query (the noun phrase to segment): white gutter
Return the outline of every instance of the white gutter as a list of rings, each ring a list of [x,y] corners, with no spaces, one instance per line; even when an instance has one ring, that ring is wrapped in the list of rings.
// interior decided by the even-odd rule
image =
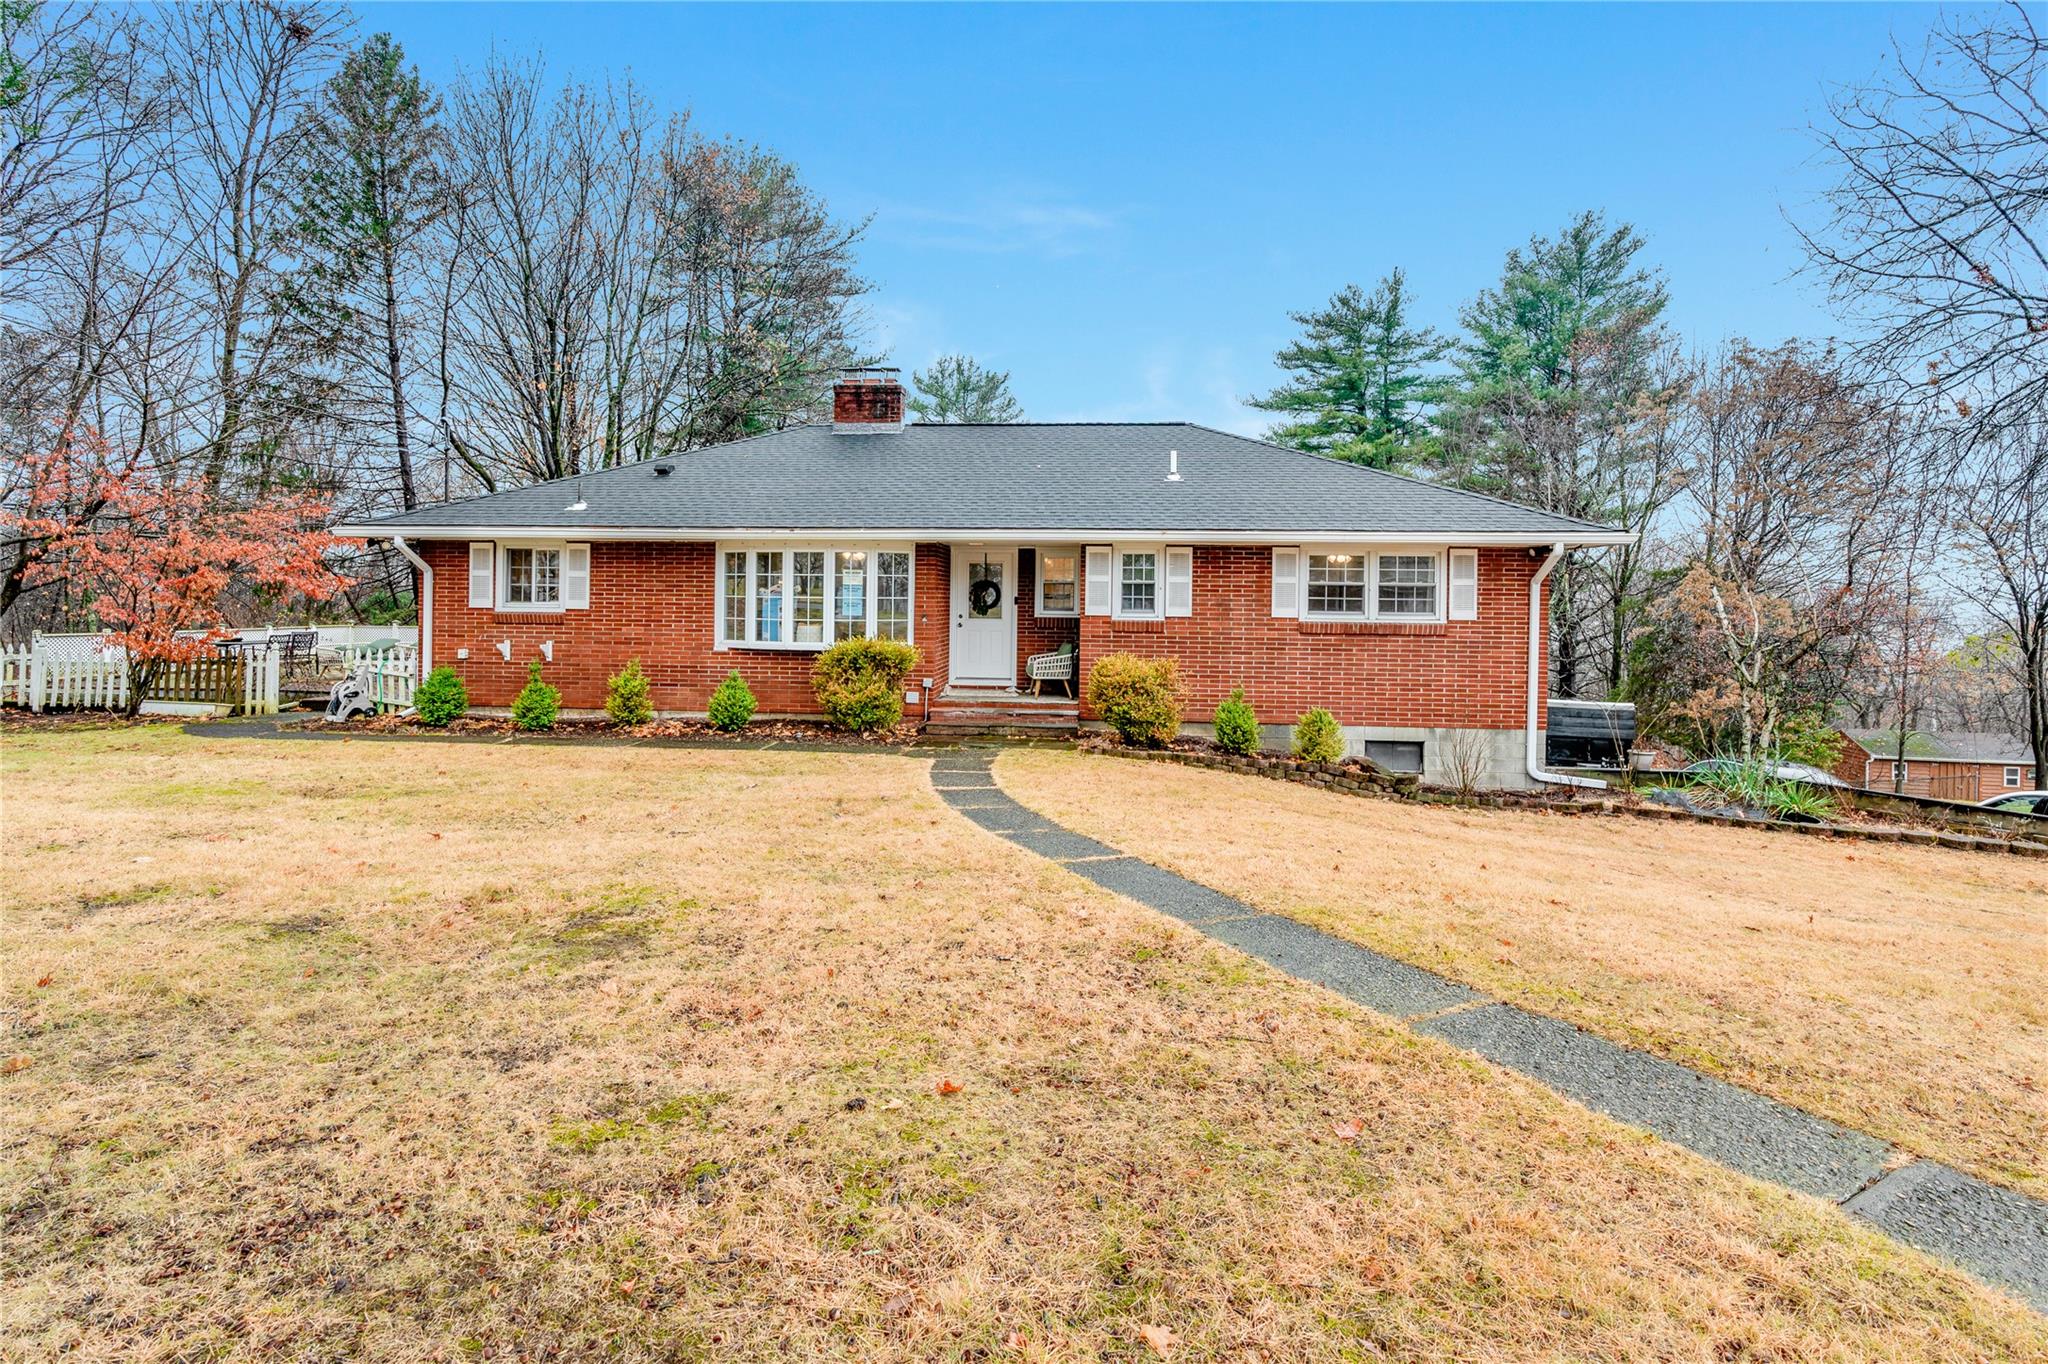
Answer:
[[[1547,670],[1544,665],[1542,625],[1542,589],[1548,577],[1567,551],[1565,543],[1557,542],[1552,545],[1548,556],[1532,579],[1529,590],[1526,720],[1526,772],[1536,782],[1587,788],[1604,789],[1604,782],[1551,772],[1542,767],[1545,755],[1540,750],[1542,736],[1537,720],[1541,690],[1547,682]]]
[[[408,545],[403,535],[393,534],[391,540],[394,547],[420,571],[422,579],[420,590],[420,628],[419,675],[422,681],[431,670],[432,609],[434,577],[432,567]]]
[[[485,540],[541,538],[605,542],[740,541],[793,541],[829,544],[856,538],[864,542],[1029,544],[1072,545],[1143,541],[1196,545],[1283,545],[1328,544],[1354,546],[1450,545],[1460,547],[1548,547],[1559,539],[1557,533],[1414,531],[1367,533],[1322,531],[1203,531],[1169,527],[1078,528],[1046,527],[939,528],[927,527],[655,527],[508,525],[416,525],[396,529],[376,522],[344,523],[331,528],[332,534],[353,538],[378,538],[403,534],[417,540]],[[1615,531],[1567,535],[1564,542],[1575,547],[1617,546],[1635,543],[1636,533]]]

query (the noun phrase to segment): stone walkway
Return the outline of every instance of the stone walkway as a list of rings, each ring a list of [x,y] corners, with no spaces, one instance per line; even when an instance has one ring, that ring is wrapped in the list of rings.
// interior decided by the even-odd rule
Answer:
[[[982,828],[1292,975],[1542,1083],[1587,1107],[1653,1133],[1742,1173],[1834,1202],[1910,1246],[1937,1253],[2048,1312],[2048,1203],[1993,1185],[1931,1160],[1912,1158],[1886,1142],[1540,1015],[1492,999],[1453,981],[1250,905],[1057,825],[1002,792],[992,774],[993,751],[969,748],[934,756],[931,783],[948,805]]]

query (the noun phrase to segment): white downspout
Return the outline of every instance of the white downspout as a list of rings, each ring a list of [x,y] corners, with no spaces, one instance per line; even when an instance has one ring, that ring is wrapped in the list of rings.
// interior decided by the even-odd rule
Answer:
[[[431,652],[433,588],[434,578],[432,567],[408,546],[403,536],[394,534],[391,538],[394,547],[421,572],[420,609],[419,677],[422,681],[432,671]]]
[[[1604,790],[1604,782],[1547,771],[1543,765],[1545,755],[1540,751],[1541,736],[1537,720],[1541,690],[1547,680],[1542,647],[1542,590],[1546,580],[1567,551],[1561,541],[1552,546],[1548,556],[1532,579],[1529,590],[1526,720],[1526,772],[1536,782]]]

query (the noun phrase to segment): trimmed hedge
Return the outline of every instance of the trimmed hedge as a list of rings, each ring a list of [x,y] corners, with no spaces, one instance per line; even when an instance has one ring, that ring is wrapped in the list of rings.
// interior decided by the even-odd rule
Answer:
[[[612,723],[622,727],[646,724],[653,719],[650,684],[637,659],[631,659],[621,671],[608,679],[604,709]]]
[[[729,733],[740,731],[751,721],[757,710],[756,699],[737,669],[731,671],[715,690],[708,703],[707,718],[716,729]]]
[[[1322,708],[1315,708],[1304,714],[1294,727],[1292,751],[1295,757],[1308,762],[1338,762],[1344,757],[1344,742],[1339,724],[1331,712]]]
[[[552,729],[557,722],[560,708],[560,691],[542,680],[542,665],[538,659],[530,663],[528,681],[515,698],[512,708],[512,719],[520,730],[541,731]]]
[[[1248,756],[1260,750],[1260,732],[1256,713],[1247,700],[1244,689],[1238,686],[1216,709],[1213,720],[1215,742],[1224,752],[1239,756]]]
[[[464,684],[452,668],[444,665],[433,669],[415,690],[413,701],[415,713],[422,723],[437,727],[444,726],[465,714],[469,705]]]
[[[1157,748],[1173,740],[1180,728],[1187,695],[1173,658],[1148,659],[1126,652],[1104,655],[1091,667],[1086,685],[1086,701],[1125,744]]]
[[[813,691],[827,720],[837,726],[857,733],[893,728],[902,718],[904,685],[922,658],[916,647],[904,642],[881,639],[858,638],[841,641],[820,654],[813,670]]]

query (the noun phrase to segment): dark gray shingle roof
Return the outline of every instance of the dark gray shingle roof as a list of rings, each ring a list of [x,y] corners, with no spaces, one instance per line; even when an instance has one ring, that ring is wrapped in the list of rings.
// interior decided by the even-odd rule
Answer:
[[[550,530],[1029,530],[1458,535],[1555,536],[1569,540],[1613,534],[1610,528],[1316,456],[1190,424],[911,425],[893,434],[837,435],[829,425],[804,426],[690,453],[449,503],[343,528],[353,533],[421,532],[457,527]],[[1167,481],[1168,450],[1178,450],[1181,481]],[[581,496],[585,509],[567,510]]]

